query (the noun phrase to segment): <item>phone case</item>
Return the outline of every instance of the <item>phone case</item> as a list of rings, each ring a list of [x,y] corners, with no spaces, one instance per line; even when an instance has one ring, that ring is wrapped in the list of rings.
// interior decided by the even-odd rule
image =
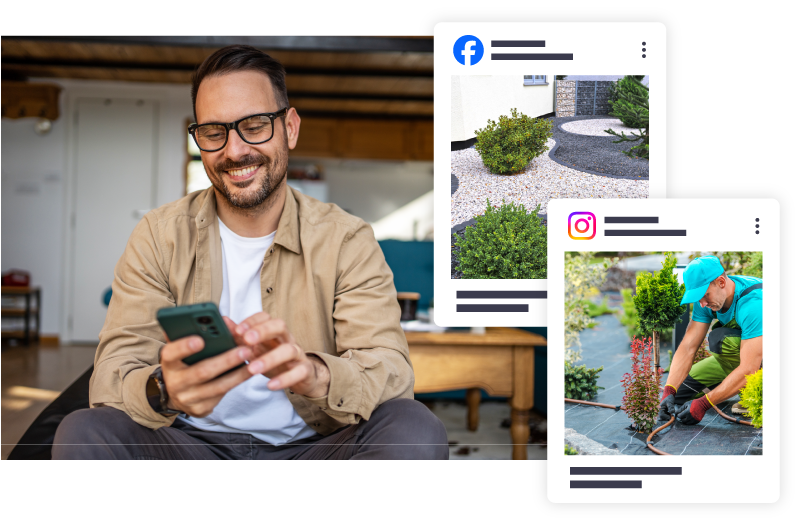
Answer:
[[[171,341],[177,340],[190,335],[199,335],[204,339],[205,343],[203,350],[187,357],[183,361],[190,365],[205,359],[222,353],[236,346],[234,339],[224,322],[216,304],[209,302],[161,309],[157,312],[157,319]]]

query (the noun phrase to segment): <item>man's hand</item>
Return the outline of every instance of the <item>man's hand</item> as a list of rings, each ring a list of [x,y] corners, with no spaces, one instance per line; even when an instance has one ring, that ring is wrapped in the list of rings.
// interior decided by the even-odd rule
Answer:
[[[677,420],[686,425],[693,425],[699,423],[707,412],[712,406],[706,394],[703,397],[693,400],[687,402],[678,408],[676,414],[675,413]]]
[[[664,422],[668,422],[675,413],[675,398],[676,390],[672,385],[666,384],[658,415],[658,421]]]
[[[237,347],[217,356],[205,359],[192,365],[187,365],[181,360],[192,354],[199,352],[204,346],[204,340],[198,336],[190,336],[164,345],[161,352],[162,375],[169,399],[168,408],[181,411],[195,417],[204,417],[209,415],[227,392],[252,376],[246,367],[221,375],[252,357],[252,350],[248,347]]]
[[[273,318],[265,312],[259,312],[248,318],[238,325],[227,317],[223,318],[238,343],[249,346],[253,350],[254,358],[247,368],[251,374],[262,374],[270,379],[268,387],[272,391],[288,388],[293,392],[310,397],[321,397],[328,394],[330,379],[329,370],[321,359],[313,355],[308,355],[297,345],[293,336],[288,331],[285,323],[282,319]]]

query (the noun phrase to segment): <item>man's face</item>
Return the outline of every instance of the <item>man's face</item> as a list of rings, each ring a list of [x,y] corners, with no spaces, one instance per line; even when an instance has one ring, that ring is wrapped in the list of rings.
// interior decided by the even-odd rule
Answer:
[[[699,302],[702,307],[709,308],[713,311],[717,312],[721,310],[724,306],[725,301],[727,297],[724,287],[726,282],[725,278],[719,277],[710,284],[704,296]]]
[[[229,131],[227,144],[223,149],[213,152],[201,151],[201,157],[207,174],[213,186],[235,207],[246,209],[255,207],[265,201],[282,182],[286,174],[288,161],[288,149],[293,148],[296,142],[299,119],[294,109],[290,109],[285,119],[278,118],[274,122],[273,138],[268,142],[254,145],[244,142],[235,130]],[[275,112],[283,108],[278,106],[270,80],[265,74],[257,71],[242,71],[205,78],[199,87],[196,99],[197,124],[230,122],[259,113]]]

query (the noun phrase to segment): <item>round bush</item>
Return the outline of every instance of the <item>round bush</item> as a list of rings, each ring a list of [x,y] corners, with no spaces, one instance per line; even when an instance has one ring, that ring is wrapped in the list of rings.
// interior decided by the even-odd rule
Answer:
[[[498,210],[493,208],[487,198],[487,209],[485,214],[477,217],[475,226],[466,228],[463,238],[457,237],[456,246],[460,249],[458,270],[462,272],[465,279],[540,279],[547,277],[547,235],[546,228],[538,217],[539,206],[529,215],[522,205],[503,203]]]
[[[552,136],[552,121],[532,118],[520,113],[514,107],[511,111],[511,118],[504,115],[500,116],[498,122],[489,119],[486,127],[475,131],[477,140],[475,146],[480,155],[483,162],[493,174],[503,174],[521,171],[534,158],[545,152],[547,139]]]

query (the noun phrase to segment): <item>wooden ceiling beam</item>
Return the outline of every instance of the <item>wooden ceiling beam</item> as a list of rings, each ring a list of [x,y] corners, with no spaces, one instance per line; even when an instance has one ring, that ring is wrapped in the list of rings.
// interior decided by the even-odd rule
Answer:
[[[167,63],[172,68],[194,68],[218,48],[214,47],[205,48],[133,45],[120,45],[74,42],[57,42],[22,40],[4,37],[2,41],[2,60],[43,61],[47,63],[62,61],[138,64]],[[289,69],[304,70],[320,70],[392,72],[397,75],[413,74],[432,75],[433,67],[433,53],[389,52],[341,52],[319,51],[295,51],[263,49]]]
[[[235,44],[251,45],[258,48],[271,49],[316,51],[320,50],[346,52],[406,52],[433,53],[433,38],[429,36],[419,37],[381,37],[359,36],[16,36],[12,39],[60,43],[71,43],[75,42],[93,44],[165,46],[176,47],[193,47],[218,48]]]

